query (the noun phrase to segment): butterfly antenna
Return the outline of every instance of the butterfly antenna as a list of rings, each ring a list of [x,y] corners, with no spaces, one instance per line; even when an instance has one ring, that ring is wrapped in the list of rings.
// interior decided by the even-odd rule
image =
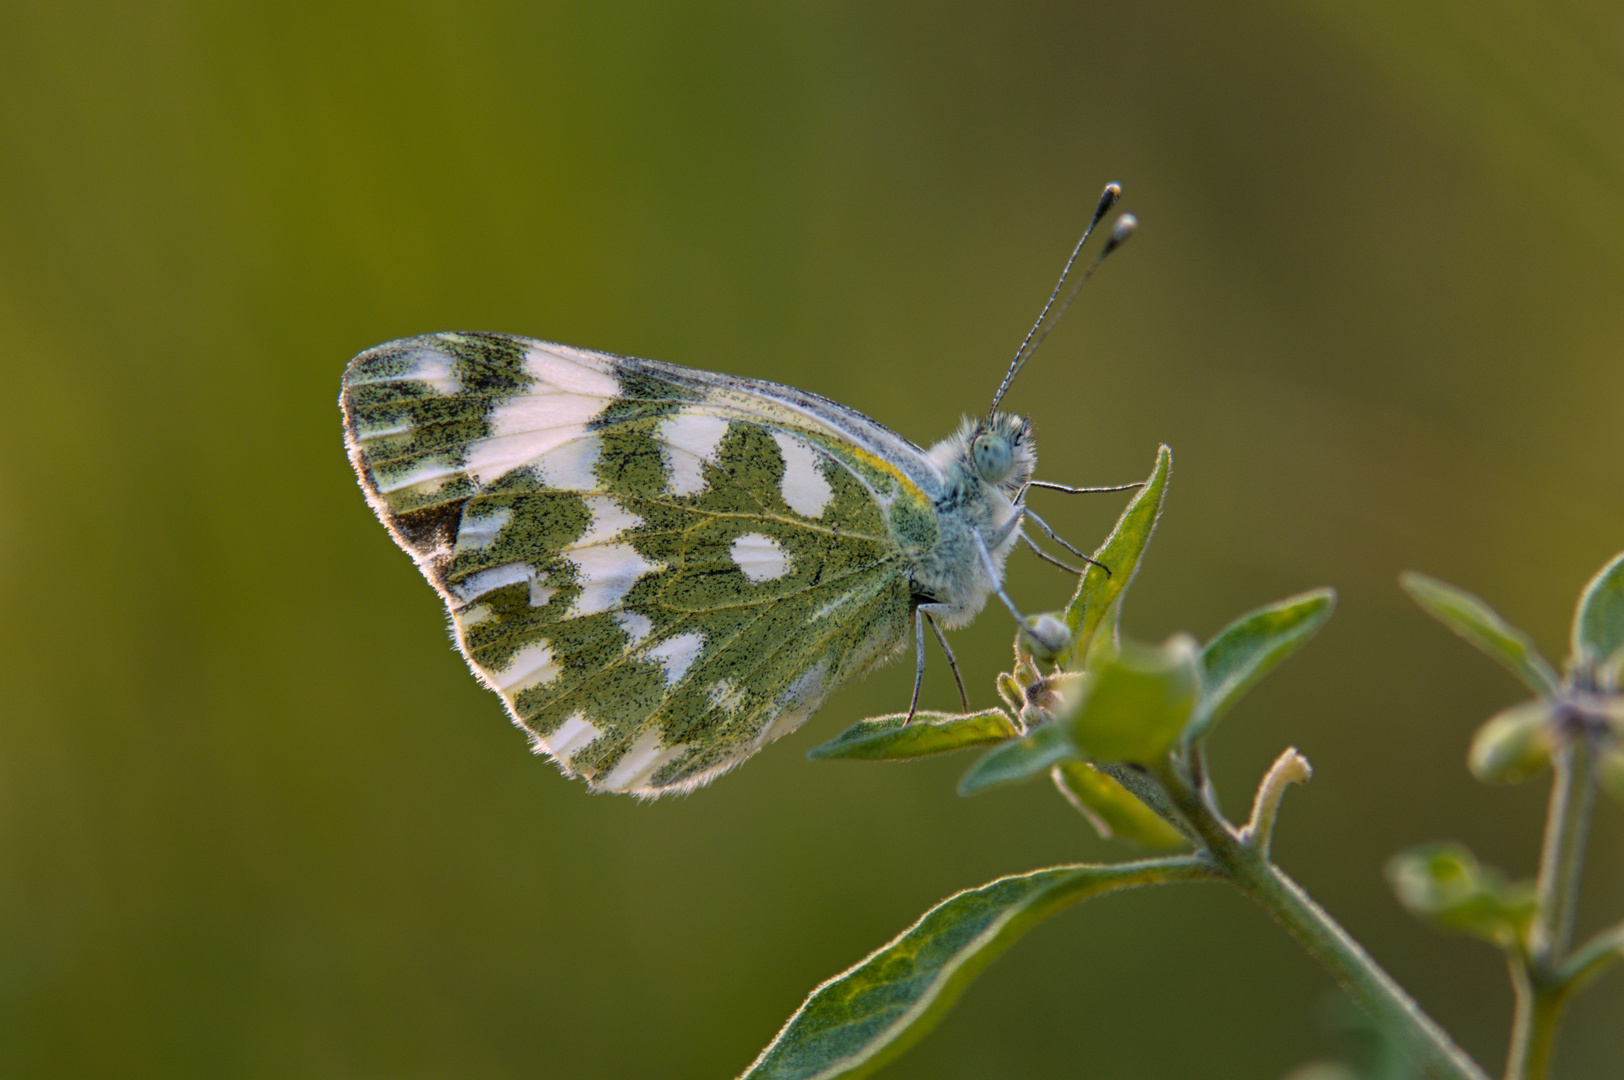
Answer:
[[[1130,213],[1119,216],[1105,246],[1060,305],[1053,318],[1045,322],[1068,278],[1079,254],[1097,225],[1115,204],[1121,193],[1121,186],[1111,182],[1105,187],[1092,219],[1070,256],[1055,287],[1034,324],[1021,343],[1009,369],[996,392],[988,415],[990,420],[1017,374],[1069,308],[1079,292],[1104,260],[1132,234],[1138,222]]]

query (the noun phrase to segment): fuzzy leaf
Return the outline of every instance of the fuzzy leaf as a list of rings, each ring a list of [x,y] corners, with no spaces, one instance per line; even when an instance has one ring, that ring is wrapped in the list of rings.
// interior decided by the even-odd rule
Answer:
[[[1400,578],[1401,585],[1419,605],[1457,634],[1508,668],[1538,695],[1550,697],[1559,691],[1559,679],[1549,663],[1539,654],[1526,634],[1507,623],[1481,600],[1471,594],[1425,575],[1407,571]]]
[[[1020,734],[1016,724],[1003,709],[991,708],[966,714],[920,711],[906,724],[906,713],[861,720],[832,739],[807,751],[810,759],[904,760],[950,752],[966,748],[1001,743]]]
[[[1069,722],[1071,740],[1090,760],[1135,762],[1145,764],[1155,761],[1170,748],[1185,728],[1197,702],[1200,684],[1196,647],[1193,640],[1180,634],[1161,646],[1125,645],[1120,654],[1096,667]]]
[[[1084,762],[1073,761],[1054,766],[1051,772],[1055,784],[1072,805],[1090,821],[1102,837],[1119,839],[1154,850],[1188,849],[1192,842],[1111,776]]]
[[[1455,843],[1436,843],[1396,855],[1387,865],[1387,876],[1401,903],[1412,913],[1440,927],[1487,940],[1509,949],[1523,940],[1535,909],[1534,891],[1529,883],[1508,884],[1496,870],[1481,866],[1470,852]]]
[[[1021,780],[1046,771],[1058,762],[1078,756],[1078,751],[1062,724],[1047,723],[1032,729],[1026,736],[1006,742],[985,754],[961,779],[957,791],[962,796],[973,795],[994,786]]]
[[[1208,879],[1213,873],[1192,857],[1098,866],[1063,866],[999,879],[981,887],[956,894],[934,907],[908,930],[847,971],[817,987],[740,1080],[828,1080],[869,1075],[907,1049],[939,1021],[977,974],[1033,926],[1072,903],[1111,891],[1147,884]]]
[[[1572,648],[1575,659],[1587,658],[1598,665],[1624,650],[1624,553],[1620,553],[1600,570],[1585,587],[1577,608],[1572,630]]]
[[[1206,735],[1221,716],[1250,687],[1312,637],[1334,611],[1335,591],[1327,588],[1308,592],[1250,612],[1225,627],[1202,649],[1203,691],[1201,700],[1184,736],[1190,742]]]
[[[1067,609],[1065,621],[1072,632],[1072,643],[1061,665],[1070,670],[1076,670],[1096,647],[1106,647],[1115,644],[1117,619],[1123,594],[1135,576],[1160,514],[1171,470],[1171,451],[1162,444],[1152,473],[1124,510],[1111,534],[1092,557],[1110,570],[1109,575],[1097,565],[1088,566]]]

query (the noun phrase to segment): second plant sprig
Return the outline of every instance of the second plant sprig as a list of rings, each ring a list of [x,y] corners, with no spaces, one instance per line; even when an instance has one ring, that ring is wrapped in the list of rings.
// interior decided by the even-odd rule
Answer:
[[[1402,854],[1389,863],[1388,874],[1401,901],[1416,914],[1443,928],[1488,940],[1506,953],[1517,998],[1505,1076],[1510,1080],[1540,1080],[1548,1074],[1561,1014],[1574,993],[1624,956],[1624,923],[1618,923],[1572,949],[1573,920],[1594,796],[1599,786],[1624,802],[1624,557],[1621,553],[1600,570],[1582,591],[1572,622],[1569,657],[1560,676],[1525,635],[1473,595],[1421,574],[1405,574],[1400,581],[1416,602],[1452,630],[1512,671],[1536,696],[1507,709],[1481,725],[1467,757],[1472,774],[1487,783],[1518,783],[1552,770],[1553,782],[1538,876],[1533,882],[1511,882],[1456,843],[1434,843]]]

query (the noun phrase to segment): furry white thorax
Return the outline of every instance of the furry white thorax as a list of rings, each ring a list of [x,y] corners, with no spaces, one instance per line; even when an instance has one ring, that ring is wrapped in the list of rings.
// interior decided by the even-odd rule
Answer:
[[[1001,585],[1005,559],[1021,534],[1018,526],[1004,530],[1017,510],[1016,501],[1035,469],[1035,449],[1028,419],[1001,412],[988,420],[965,419],[954,434],[931,447],[926,455],[942,474],[942,490],[933,493],[937,512],[938,544],[915,557],[909,573],[915,594],[925,598],[918,604],[949,629],[966,625],[983,609],[990,594]],[[972,448],[984,436],[983,451],[990,444],[995,453],[978,455]],[[985,561],[978,550],[978,537],[989,558]],[[982,471],[989,459],[994,467],[990,475]]]

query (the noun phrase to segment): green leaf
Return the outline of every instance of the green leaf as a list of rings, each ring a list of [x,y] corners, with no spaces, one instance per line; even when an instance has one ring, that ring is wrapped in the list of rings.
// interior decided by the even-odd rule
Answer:
[[[933,908],[905,932],[850,969],[817,987],[740,1080],[821,1080],[869,1075],[910,1047],[941,1019],[976,975],[1034,925],[1073,903],[1116,890],[1149,884],[1211,879],[1213,872],[1192,856],[1099,866],[1062,866],[1004,878],[954,895]]]
[[[1456,843],[1437,843],[1417,848],[1394,857],[1387,866],[1387,876],[1401,903],[1415,915],[1442,928],[1485,939],[1509,950],[1523,941],[1535,910],[1534,890],[1530,883],[1508,884],[1496,870],[1481,866],[1469,851]]]
[[[966,714],[919,711],[906,723],[906,713],[861,720],[832,739],[810,750],[807,756],[811,759],[903,760],[950,752],[970,747],[1001,743],[1020,734],[1018,727],[1003,709],[991,708]]]
[[[1072,642],[1061,666],[1076,670],[1096,647],[1107,647],[1115,643],[1121,598],[1135,575],[1159,517],[1171,470],[1171,451],[1162,444],[1152,474],[1124,510],[1111,534],[1093,556],[1097,563],[1110,568],[1109,575],[1098,565],[1088,566],[1067,609],[1065,621],[1072,632]]]
[[[1100,772],[1116,780],[1124,789],[1177,828],[1183,828],[1180,815],[1163,787],[1144,770],[1136,766],[1115,762],[1097,761],[1090,763]]]
[[[1559,680],[1553,668],[1539,654],[1526,634],[1507,623],[1481,600],[1471,594],[1420,573],[1408,572],[1400,576],[1400,584],[1418,604],[1453,631],[1491,657],[1502,663],[1540,696],[1553,696],[1559,691]]]
[[[1624,693],[1624,648],[1619,648],[1596,669],[1596,685],[1601,693],[1615,695]]]
[[[1549,766],[1554,745],[1553,719],[1555,708],[1551,700],[1541,698],[1519,704],[1503,711],[1484,723],[1474,737],[1468,756],[1468,766],[1474,776],[1485,783],[1520,783],[1537,775]]]
[[[1186,635],[1177,635],[1162,646],[1144,646],[1125,642],[1119,654],[1095,668],[1069,721],[1071,740],[1090,760],[1152,763],[1165,754],[1186,727],[1198,699],[1200,684],[1196,643]]]
[[[1598,572],[1585,587],[1576,610],[1572,631],[1573,658],[1599,665],[1624,649],[1624,553],[1620,553]]]
[[[1116,780],[1088,763],[1072,761],[1053,766],[1051,774],[1055,784],[1076,809],[1087,818],[1102,838],[1116,838],[1154,850],[1188,849],[1192,842]]]
[[[1071,741],[1064,726],[1058,723],[1050,722],[1034,728],[1025,736],[1005,743],[988,752],[961,778],[957,791],[962,796],[973,795],[994,786],[1026,779],[1047,770],[1058,762],[1078,756],[1078,749]]]
[[[1327,588],[1308,592],[1250,612],[1225,627],[1202,649],[1203,691],[1197,711],[1184,735],[1187,742],[1203,737],[1240,696],[1279,663],[1309,640],[1333,613],[1336,592]]]

